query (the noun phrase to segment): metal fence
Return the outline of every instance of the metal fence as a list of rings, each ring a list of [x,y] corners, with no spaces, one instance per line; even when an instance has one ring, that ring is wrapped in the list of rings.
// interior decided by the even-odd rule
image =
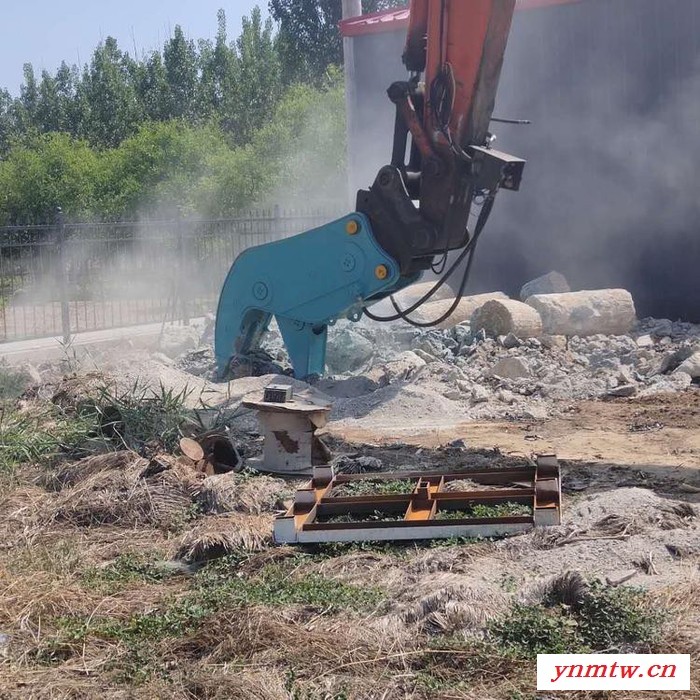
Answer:
[[[258,211],[227,220],[188,220],[105,223],[65,223],[60,219],[55,225],[0,227],[0,342],[50,336],[68,337],[74,333],[169,320],[186,320],[213,310],[226,274],[236,256],[246,248],[286,237],[314,227],[335,218],[336,211],[281,211],[277,209]]]

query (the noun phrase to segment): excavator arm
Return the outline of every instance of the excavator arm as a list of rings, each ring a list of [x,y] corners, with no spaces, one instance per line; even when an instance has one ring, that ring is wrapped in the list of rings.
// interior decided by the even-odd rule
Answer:
[[[324,373],[327,327],[343,316],[357,322],[364,314],[376,320],[404,319],[415,325],[433,325],[442,321],[457,305],[466,285],[476,245],[500,189],[518,190],[524,165],[522,160],[492,149],[489,131],[502,64],[516,0],[413,0],[403,60],[410,77],[389,86],[388,95],[396,109],[391,163],[381,168],[371,188],[358,191],[356,211],[336,221],[287,239],[245,250],[234,262],[222,290],[217,311],[215,349],[220,374],[227,373],[232,356],[238,360],[254,355],[273,316],[277,322],[297,377]],[[445,268],[450,251],[459,251],[433,289],[409,309],[400,309],[392,297],[395,313],[384,317],[374,316],[370,306],[413,283],[439,260]],[[431,324],[411,322],[410,313],[423,303],[458,269],[463,273],[452,309]],[[468,227],[473,208],[479,209],[474,228]]]

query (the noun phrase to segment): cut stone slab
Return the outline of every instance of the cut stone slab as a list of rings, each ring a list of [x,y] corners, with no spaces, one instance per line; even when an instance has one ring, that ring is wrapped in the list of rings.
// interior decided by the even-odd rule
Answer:
[[[494,299],[487,302],[473,312],[471,319],[472,332],[476,333],[482,330],[490,337],[508,336],[512,334],[517,338],[535,338],[541,336],[543,328],[539,313],[531,307],[521,302],[508,299]]]
[[[463,297],[450,317],[434,327],[440,329],[449,329],[459,324],[470,320],[475,310],[492,300],[509,300],[503,292],[494,292]],[[428,302],[409,315],[412,319],[423,323],[432,321],[442,316],[450,307],[454,301],[454,296],[452,298]]]
[[[570,287],[567,280],[562,274],[555,271],[552,271],[547,274],[530,281],[523,286],[520,291],[520,300],[524,301],[532,295],[539,294],[565,293],[571,291]]]
[[[634,302],[630,293],[623,289],[601,289],[557,294],[535,295],[528,298],[526,303],[538,312],[542,320],[544,332],[551,335],[584,336],[601,334],[608,335],[624,335],[630,333],[637,320]]]

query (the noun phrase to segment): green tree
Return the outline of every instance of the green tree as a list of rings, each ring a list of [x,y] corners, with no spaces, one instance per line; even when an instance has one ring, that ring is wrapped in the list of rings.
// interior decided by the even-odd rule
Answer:
[[[15,132],[13,111],[14,101],[8,90],[0,89],[0,159],[8,153],[11,139]]]
[[[44,223],[57,206],[61,206],[69,217],[83,218],[93,213],[94,189],[98,174],[98,156],[85,141],[75,139],[67,134],[51,133],[28,138],[24,143],[15,143],[7,158],[0,162],[0,224],[36,222]]]
[[[269,8],[271,15],[279,25],[278,48],[284,68],[284,80],[286,85],[295,82],[318,82],[323,80],[328,66],[342,64],[342,44],[337,25],[341,19],[341,0],[269,0]],[[405,0],[363,0],[362,6],[365,13],[406,5]]]
[[[163,58],[166,77],[169,89],[169,116],[193,120],[197,115],[197,105],[196,101],[198,84],[199,58],[193,41],[186,39],[181,27],[176,25],[173,36],[166,43],[163,50]]]
[[[227,89],[223,96],[223,123],[226,130],[230,132],[235,142],[240,144],[248,142],[255,131],[269,122],[282,92],[281,73],[279,58],[275,49],[272,20],[262,23],[260,8],[254,7],[250,17],[242,18],[242,32],[236,43],[237,51],[235,65],[231,68],[235,75],[235,80],[224,84]]]
[[[133,60],[119,49],[115,38],[109,36],[104,43],[100,43],[94,53],[89,67],[84,70],[78,96],[89,109],[86,115],[86,123],[85,132],[92,143],[104,146],[115,146],[134,131],[141,118],[140,107],[136,90],[133,80],[134,71]]]
[[[23,82],[20,88],[20,95],[14,105],[14,117],[18,134],[32,132],[37,126],[37,113],[39,102],[39,88],[36,79],[33,67],[31,63],[25,63],[23,67]]]
[[[237,62],[235,47],[228,46],[226,18],[224,10],[220,9],[217,14],[218,29],[214,45],[209,41],[200,41],[200,60],[201,66],[200,97],[199,101],[200,107],[205,107],[205,117],[215,116],[222,119],[225,115],[225,106],[230,100],[230,96],[233,92]]]
[[[163,121],[169,118],[171,109],[170,102],[170,90],[165,66],[160,52],[154,51],[139,65],[137,76],[137,93],[142,112],[146,119],[156,121]]]
[[[129,218],[141,214],[153,214],[162,209],[166,215],[172,215],[174,210],[180,213],[193,211],[195,207],[195,191],[198,183],[209,171],[209,161],[214,154],[226,152],[228,148],[222,134],[214,127],[195,127],[186,125],[180,119],[167,122],[143,124],[136,134],[124,140],[118,148],[105,152],[102,156],[100,177],[96,187],[97,207],[104,218]]]

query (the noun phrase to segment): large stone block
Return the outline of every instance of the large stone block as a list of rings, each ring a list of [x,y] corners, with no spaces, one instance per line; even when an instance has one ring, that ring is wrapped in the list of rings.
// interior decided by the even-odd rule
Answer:
[[[556,294],[534,295],[528,298],[526,303],[538,312],[542,320],[544,332],[550,335],[583,336],[600,334],[611,335],[624,335],[631,331],[637,320],[634,302],[630,293],[623,289],[602,289]]]
[[[471,318],[471,326],[473,334],[483,329],[487,336],[493,337],[513,335],[518,338],[537,338],[543,334],[542,322],[537,311],[524,303],[506,298],[490,300],[474,311]]]

